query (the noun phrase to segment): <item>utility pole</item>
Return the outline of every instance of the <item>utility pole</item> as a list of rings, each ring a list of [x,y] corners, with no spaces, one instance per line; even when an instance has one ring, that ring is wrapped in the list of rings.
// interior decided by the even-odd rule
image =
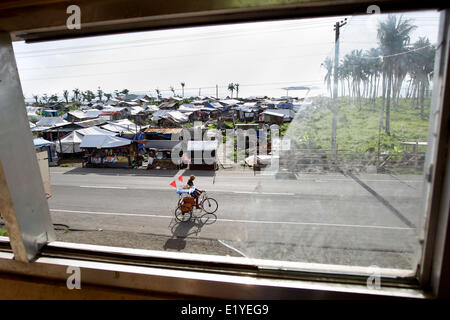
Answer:
[[[331,147],[331,151],[333,160],[336,160],[337,156],[337,143],[336,138],[337,124],[338,102],[337,97],[338,99],[338,76],[339,54],[339,46],[340,28],[347,24],[346,20],[338,22],[334,25],[335,35],[335,47],[334,70],[334,83],[333,90],[332,121],[332,128]]]
[[[216,99],[218,99],[218,86],[216,83]]]

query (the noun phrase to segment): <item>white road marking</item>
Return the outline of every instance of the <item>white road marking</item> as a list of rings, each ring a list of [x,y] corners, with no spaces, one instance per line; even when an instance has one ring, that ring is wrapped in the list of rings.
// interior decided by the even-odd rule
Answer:
[[[251,220],[242,220],[224,219],[218,218],[217,221],[226,222],[250,223],[259,224],[272,224],[295,225],[306,225],[315,226],[336,227],[359,228],[378,229],[401,230],[414,230],[414,228],[402,227],[379,226],[361,225],[340,224],[322,223],[297,222],[279,221],[273,221]],[[146,214],[122,213],[104,212],[82,211],[73,210],[57,209],[50,209],[50,211],[54,212],[71,213],[75,213],[97,215],[105,215],[126,216],[130,216],[162,218],[171,219],[175,216],[156,215]]]
[[[90,188],[107,189],[128,189],[128,187],[111,186],[78,186],[81,188]]]
[[[253,194],[270,195],[290,195],[292,196],[296,194],[294,193],[282,193],[268,192],[264,192],[246,191],[232,191],[231,192],[231,193],[242,194]],[[216,192],[230,192],[230,191],[228,191],[214,190],[215,193]]]
[[[232,250],[242,255],[243,257],[248,258],[250,258],[246,255],[241,251],[227,244],[223,241],[219,239],[218,238],[218,242]]]
[[[252,192],[255,194],[271,195],[290,195],[292,196],[296,194],[294,193],[283,193],[267,192]]]

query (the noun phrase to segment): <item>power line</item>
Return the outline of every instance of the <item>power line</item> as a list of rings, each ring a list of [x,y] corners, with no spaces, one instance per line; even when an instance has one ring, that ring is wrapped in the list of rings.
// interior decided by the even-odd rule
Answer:
[[[152,42],[156,40],[162,40],[159,38],[139,39],[129,41],[109,42],[111,43],[89,45],[72,47],[60,48],[48,49],[36,51],[29,52],[23,51],[25,52],[20,51],[16,52],[16,55],[29,54],[43,52],[63,50],[68,50],[84,48],[96,48],[94,47],[104,48],[104,46],[119,44],[120,45],[125,44],[129,44],[147,42]],[[302,25],[294,24],[295,28],[289,27],[284,27],[280,29],[264,30],[256,32],[275,32],[289,30],[296,30],[300,27],[309,26],[325,26],[328,22],[322,22],[318,21],[320,22],[316,24],[308,24],[302,23]],[[192,35],[190,36],[207,35],[212,34],[215,38],[219,34],[225,34],[230,36],[234,36],[237,34],[243,34],[242,31],[236,30],[220,30],[216,31],[212,31],[204,32],[197,35]],[[182,38],[181,41],[190,40],[183,35],[177,35],[175,36],[171,36],[175,39]],[[161,42],[174,42],[171,40],[164,40]],[[251,34],[255,34],[254,30]],[[180,40],[175,41],[180,43]],[[116,37],[115,35],[110,37]],[[163,30],[159,32],[164,32]],[[203,39],[202,37],[198,39]],[[206,38],[209,39],[210,37]]]
[[[158,43],[151,40],[134,40],[127,43],[132,43],[153,42],[148,44],[131,45],[108,48],[101,47],[101,45],[83,46],[87,48],[99,47],[98,49],[84,50],[73,51],[62,48],[54,49],[40,50],[43,52],[47,52],[50,50],[54,50],[58,52],[55,53],[49,53],[37,55],[32,55],[37,51],[30,52],[31,55],[22,56],[24,53],[17,52],[16,56],[22,59],[27,58],[31,58],[64,54],[73,54],[91,52],[98,52],[99,50],[106,51],[113,50],[134,48],[139,47],[145,47],[155,45],[160,45],[177,43],[182,42],[188,42],[204,40],[213,39],[221,39],[231,37],[240,37],[258,34],[259,35],[276,32],[282,32],[299,30],[308,29],[312,29],[310,28],[303,28],[299,27],[295,28],[287,28],[275,30],[267,30],[249,33],[241,32],[228,33],[224,36],[219,36],[215,35],[210,37],[194,38],[184,38],[180,40],[170,41],[164,40]],[[59,50],[65,51],[66,52],[57,51]],[[316,26],[312,27],[312,28],[316,28]]]
[[[252,50],[234,51],[219,52],[215,53],[205,52],[192,54],[182,55],[169,56],[159,57],[145,58],[137,59],[115,60],[99,62],[95,62],[78,64],[74,64],[54,66],[48,66],[44,67],[40,66],[38,67],[20,68],[20,71],[27,70],[51,69],[64,68],[83,66],[108,64],[134,62],[159,60],[189,57],[197,57],[201,55],[215,55],[213,56],[228,54],[239,54],[251,52],[260,51],[260,48]],[[286,47],[292,48],[293,47],[299,47],[317,45],[329,45],[333,42],[323,42],[321,43],[307,44],[289,45],[281,46],[277,46],[277,48]]]
[[[30,78],[26,79],[22,79],[23,82],[30,81],[46,80],[53,79],[58,79],[77,78],[84,77],[99,76],[119,74],[125,74],[123,73],[129,74],[133,72],[153,71],[160,69],[167,69],[166,65],[165,66],[157,67],[135,69],[131,70],[122,71],[118,71],[103,73],[82,74],[80,75],[69,75],[53,77]],[[300,58],[310,56],[317,56],[318,52],[313,54],[305,55],[300,55],[284,57],[274,57],[265,59],[265,62],[273,60],[283,60],[289,58]],[[189,68],[194,67],[191,65],[185,65],[184,68]],[[180,68],[176,69],[180,71]],[[321,53],[324,55],[326,53]]]
[[[369,59],[375,59],[392,57],[401,55],[411,53],[409,52],[414,52],[420,50],[421,50],[428,47],[433,46],[433,44],[430,44],[425,46],[413,49],[407,51],[394,54],[388,55],[371,56],[362,56],[358,58]]]
[[[16,52],[16,55],[31,54],[35,53],[53,51],[66,50],[70,50],[84,48],[96,48],[94,47],[104,48],[106,46],[118,44],[120,45],[125,44],[129,44],[147,42],[151,42],[156,40],[160,40],[160,38],[149,38],[145,39],[139,39],[128,41],[111,42],[103,44],[98,44],[81,46],[60,48],[48,49],[41,50],[29,52],[25,51],[20,51]],[[206,35],[213,34],[216,38],[217,34],[226,34],[232,36],[236,34],[242,34],[242,32],[238,30],[220,30],[214,31],[203,32],[197,35]],[[296,24],[291,24],[295,26],[294,28],[288,26],[281,29],[268,30],[270,32],[275,32],[289,30],[296,30],[300,27],[305,26],[305,23],[299,26],[297,22]],[[181,37],[183,42],[190,39],[182,35],[178,35],[173,37],[176,39]],[[324,26],[329,23],[320,21],[316,24],[312,24],[311,26],[318,26],[322,25]],[[171,40],[163,40],[163,42],[174,42]],[[263,30],[262,32],[267,32],[267,30]],[[180,40],[175,41],[180,43]],[[153,32],[157,32],[159,31],[150,31]],[[115,36],[109,36],[112,37],[117,37]],[[195,34],[191,36],[196,36]],[[306,26],[309,26],[307,23]],[[161,32],[165,31],[160,31]]]

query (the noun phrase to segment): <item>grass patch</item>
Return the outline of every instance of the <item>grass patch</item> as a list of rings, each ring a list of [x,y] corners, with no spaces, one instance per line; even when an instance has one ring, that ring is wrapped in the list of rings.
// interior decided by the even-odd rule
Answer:
[[[341,98],[339,102],[339,108],[337,120],[337,142],[338,150],[345,150],[357,153],[364,153],[371,149],[377,152],[380,139],[380,152],[399,153],[405,151],[401,142],[410,141],[427,141],[428,131],[428,117],[421,119],[420,112],[408,99],[399,99],[399,105],[391,108],[391,134],[387,135],[384,129],[379,130],[380,118],[381,98],[374,103],[364,101],[361,107],[349,103],[348,98]],[[331,146],[331,137],[332,111],[327,107],[318,103],[315,110],[306,114],[298,116],[286,132],[288,136],[295,137],[297,141],[302,142],[308,147],[329,150]],[[424,114],[428,115],[430,102],[428,98]]]

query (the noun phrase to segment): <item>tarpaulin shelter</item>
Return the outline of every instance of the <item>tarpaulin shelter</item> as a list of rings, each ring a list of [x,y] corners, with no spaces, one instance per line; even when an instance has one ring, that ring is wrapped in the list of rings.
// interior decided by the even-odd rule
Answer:
[[[89,128],[79,129],[72,132],[58,141],[56,144],[57,152],[67,154],[79,153],[84,151],[80,147],[81,142],[86,136],[91,135],[102,135],[115,136],[116,133],[96,127],[91,127]]]
[[[107,135],[86,135],[80,144],[80,148],[90,148],[103,149],[112,148],[130,145],[133,141],[124,138]]]
[[[132,167],[136,166],[140,159],[137,147],[138,142],[119,137],[107,135],[86,135],[80,145],[80,148],[85,150],[85,158],[84,163],[89,166],[114,167]]]
[[[43,151],[47,151],[49,165],[57,166],[58,164],[58,157],[56,151],[55,143],[49,141],[42,138],[34,138],[33,141],[36,153],[38,153]]]

